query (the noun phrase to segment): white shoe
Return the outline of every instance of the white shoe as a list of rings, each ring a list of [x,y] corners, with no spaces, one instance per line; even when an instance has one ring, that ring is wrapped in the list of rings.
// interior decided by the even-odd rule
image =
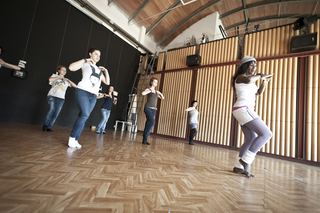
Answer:
[[[77,148],[81,148],[83,146],[79,144],[78,141],[75,140],[75,147]]]
[[[76,147],[76,143],[75,138],[69,137],[68,146],[72,148],[75,148]]]

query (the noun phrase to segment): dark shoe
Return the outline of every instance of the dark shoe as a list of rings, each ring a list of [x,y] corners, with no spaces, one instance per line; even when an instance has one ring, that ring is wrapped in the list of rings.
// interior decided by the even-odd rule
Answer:
[[[142,142],[142,144],[146,145],[150,145],[150,143],[146,142]]]
[[[47,129],[48,132],[53,132],[53,130],[51,129]]]
[[[233,171],[234,173],[241,174],[245,174],[245,173],[244,169],[239,168],[235,167],[234,166]]]
[[[46,131],[48,126],[47,125],[43,125],[42,130],[45,131]]]
[[[188,145],[194,145],[192,141],[188,143],[190,144]]]
[[[101,133],[106,134],[106,132],[104,131]]]
[[[251,174],[250,173],[250,164],[248,164],[241,159],[239,161],[244,167],[244,173],[242,174],[245,174],[247,178],[255,177],[255,175]]]

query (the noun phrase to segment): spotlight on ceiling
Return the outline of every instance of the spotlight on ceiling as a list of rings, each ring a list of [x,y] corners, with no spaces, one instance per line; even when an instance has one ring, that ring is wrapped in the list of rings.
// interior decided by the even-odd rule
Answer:
[[[184,6],[194,2],[198,0],[188,0],[190,1],[184,0],[180,0],[181,2]]]

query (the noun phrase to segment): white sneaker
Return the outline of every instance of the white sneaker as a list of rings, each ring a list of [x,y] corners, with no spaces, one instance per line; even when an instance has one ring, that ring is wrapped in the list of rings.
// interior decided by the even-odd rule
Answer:
[[[72,148],[75,148],[76,147],[76,143],[75,138],[69,137],[68,146]]]
[[[78,141],[75,140],[75,147],[77,148],[81,148],[83,146],[79,144]]]

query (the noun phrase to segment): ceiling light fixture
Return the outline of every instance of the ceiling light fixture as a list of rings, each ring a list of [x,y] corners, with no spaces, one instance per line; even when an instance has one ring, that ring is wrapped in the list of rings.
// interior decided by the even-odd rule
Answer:
[[[184,6],[194,2],[198,0],[192,0],[185,2],[185,0],[180,0],[183,5]]]

